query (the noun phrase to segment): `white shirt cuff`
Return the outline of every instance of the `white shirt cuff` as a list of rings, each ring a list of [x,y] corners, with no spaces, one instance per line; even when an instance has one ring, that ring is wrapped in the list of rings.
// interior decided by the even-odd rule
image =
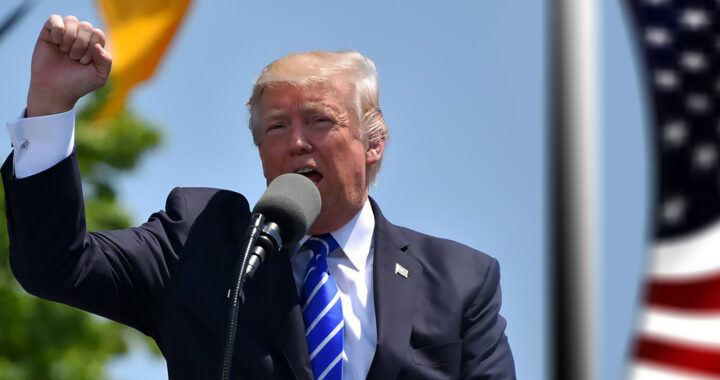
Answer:
[[[57,114],[28,118],[21,117],[13,121],[7,122],[7,128],[14,150],[14,169],[16,178],[25,178],[41,172],[50,168],[69,156],[72,152],[74,147],[74,124],[75,120],[74,109],[66,112]]]

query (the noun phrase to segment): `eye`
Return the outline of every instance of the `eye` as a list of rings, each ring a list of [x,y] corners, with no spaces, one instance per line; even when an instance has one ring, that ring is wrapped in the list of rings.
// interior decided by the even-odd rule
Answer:
[[[280,129],[284,127],[284,125],[280,123],[275,123],[267,126],[265,130],[267,132]]]
[[[329,127],[335,124],[335,120],[333,118],[326,116],[317,116],[312,121],[314,125],[321,127]]]

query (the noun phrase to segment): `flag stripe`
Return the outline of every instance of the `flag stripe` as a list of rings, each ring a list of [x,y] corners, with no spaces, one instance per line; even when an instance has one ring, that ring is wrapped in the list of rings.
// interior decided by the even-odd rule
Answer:
[[[717,248],[720,247],[720,222],[714,224],[696,233],[686,235],[681,238],[668,239],[656,244],[653,250],[653,261],[651,267],[651,274],[656,277],[671,277],[676,278],[703,275],[720,272],[720,255]]]
[[[627,379],[630,380],[717,380],[717,377],[713,376],[712,377],[689,372],[650,363],[635,363],[630,369]]]
[[[656,306],[674,308],[688,310],[713,311],[720,311],[720,274],[711,277],[680,280],[670,280],[652,279],[649,284],[646,302],[651,306]]]
[[[720,350],[720,313],[713,313],[709,314],[690,312],[679,312],[666,309],[648,308],[643,314],[640,329],[643,335],[669,341],[676,341],[690,345],[703,346],[710,349]]]
[[[638,337],[635,353],[636,360],[641,361],[647,361],[690,371],[695,371],[703,374],[720,376],[720,351],[688,345],[680,344],[676,342],[671,343],[645,336]]]

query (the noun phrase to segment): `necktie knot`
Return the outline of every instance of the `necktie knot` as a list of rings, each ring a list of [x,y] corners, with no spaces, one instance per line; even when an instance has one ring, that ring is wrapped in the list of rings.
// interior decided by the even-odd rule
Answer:
[[[324,234],[311,236],[302,246],[309,248],[313,253],[314,257],[319,255],[326,257],[333,251],[339,247],[338,243],[335,240],[328,232]]]

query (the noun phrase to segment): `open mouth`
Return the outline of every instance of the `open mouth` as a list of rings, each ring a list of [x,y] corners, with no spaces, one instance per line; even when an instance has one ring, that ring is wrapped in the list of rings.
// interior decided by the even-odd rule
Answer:
[[[323,175],[315,170],[307,168],[303,169],[301,169],[296,171],[296,173],[300,174],[306,177],[312,181],[317,184],[323,177]]]

